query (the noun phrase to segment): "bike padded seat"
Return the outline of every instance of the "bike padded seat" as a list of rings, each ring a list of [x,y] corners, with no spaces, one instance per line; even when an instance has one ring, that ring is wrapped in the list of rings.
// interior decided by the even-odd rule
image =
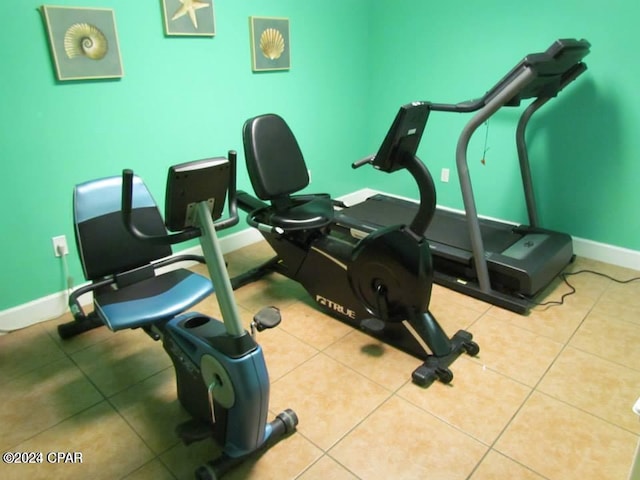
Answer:
[[[328,194],[291,195],[309,186],[308,170],[300,147],[292,131],[284,119],[275,114],[265,114],[247,120],[243,127],[243,143],[248,173],[256,196],[262,200],[269,201],[271,205],[253,213],[261,222],[285,230],[296,230],[322,228],[332,222],[334,213],[332,200]]]
[[[74,188],[73,205],[76,244],[85,278],[92,282],[102,282],[108,279],[114,280],[93,291],[94,311],[98,318],[113,331],[146,326],[162,321],[169,320],[198,303],[214,291],[210,279],[181,267],[162,273],[157,272],[154,263],[162,258],[164,266],[170,262],[171,246],[146,243],[136,239],[126,230],[121,215],[122,177],[109,177],[79,184]],[[139,177],[134,177],[132,218],[138,229],[150,235],[166,235],[166,229],[156,204],[147,188]]]

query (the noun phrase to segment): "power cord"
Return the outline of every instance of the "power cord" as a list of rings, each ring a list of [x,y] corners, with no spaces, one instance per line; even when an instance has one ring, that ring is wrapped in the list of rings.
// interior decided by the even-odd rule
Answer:
[[[59,245],[55,248],[60,257],[62,262],[63,272],[66,284],[66,289],[67,295],[73,288],[74,284],[73,277],[70,275],[67,260],[68,252],[63,246]]]
[[[486,164],[486,154],[490,147],[488,147],[489,126],[489,120],[486,120],[485,123],[486,128],[485,135],[483,152],[481,160],[481,164],[484,165]]]
[[[588,269],[585,269],[574,272],[562,272],[559,276],[565,284],[569,287],[570,291],[563,294],[559,300],[554,300],[540,303],[527,299],[531,304],[537,307],[546,307],[535,311],[545,311],[553,307],[563,305],[566,298],[576,293],[576,288],[568,281],[567,277],[587,273],[603,277],[620,284],[627,284],[635,281],[639,281],[640,277],[635,277],[625,280],[621,280],[604,273]],[[522,296],[520,297],[526,299],[526,297]]]

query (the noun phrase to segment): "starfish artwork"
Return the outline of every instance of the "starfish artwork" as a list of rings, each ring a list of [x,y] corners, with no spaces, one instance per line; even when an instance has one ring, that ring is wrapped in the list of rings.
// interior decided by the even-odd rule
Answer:
[[[199,28],[198,27],[197,20],[195,11],[199,9],[206,8],[210,6],[210,4],[196,0],[179,0],[182,5],[180,7],[174,14],[171,20],[173,21],[188,14],[191,21],[195,29]]]

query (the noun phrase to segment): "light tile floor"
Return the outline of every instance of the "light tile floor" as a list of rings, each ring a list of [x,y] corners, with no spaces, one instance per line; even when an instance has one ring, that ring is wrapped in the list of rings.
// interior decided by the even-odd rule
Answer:
[[[238,290],[237,301],[246,324],[260,307],[273,303],[283,311],[282,326],[260,334],[272,381],[271,411],[293,408],[300,418],[298,431],[255,460],[246,463],[227,476],[231,479],[325,480],[381,479],[558,480],[626,480],[640,431],[640,422],[631,409],[640,391],[640,282],[621,285],[589,273],[569,278],[578,290],[564,305],[520,316],[436,286],[432,298],[431,309],[448,333],[468,328],[482,349],[478,357],[461,356],[452,366],[455,377],[451,385],[435,384],[425,390],[410,383],[410,373],[420,362],[318,312],[298,284],[276,275]],[[2,479],[191,479],[195,468],[218,453],[217,447],[208,441],[186,447],[174,436],[174,426],[187,418],[176,398],[173,368],[162,347],[140,331],[113,332],[100,328],[66,342],[57,337],[56,326],[69,319],[69,315],[0,337],[0,451],[82,452],[83,464],[0,465]],[[228,254],[230,273],[234,275],[270,256],[268,246],[262,243]],[[578,258],[569,270],[591,268],[624,279],[639,274],[633,271]],[[567,289],[559,280],[544,292],[547,299],[557,299]],[[194,310],[217,316],[215,299],[207,299]]]

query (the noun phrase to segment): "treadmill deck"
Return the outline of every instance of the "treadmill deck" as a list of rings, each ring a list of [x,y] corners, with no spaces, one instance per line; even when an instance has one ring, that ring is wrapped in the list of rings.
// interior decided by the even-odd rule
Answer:
[[[550,283],[553,279],[573,258],[572,240],[570,236],[562,233],[507,224],[487,219],[480,219],[480,227],[489,271],[493,288],[515,298],[520,302],[522,296],[533,296]],[[434,261],[436,283],[461,291],[474,288],[466,282],[473,282],[476,278],[469,232],[464,214],[438,209],[425,233]],[[363,236],[383,227],[400,224],[409,225],[417,212],[418,205],[414,202],[380,194],[376,194],[363,202],[337,212],[335,222],[340,227],[350,230],[354,236]],[[513,311],[517,308],[506,306]]]
[[[368,226],[367,233],[378,228],[398,224],[410,224],[417,210],[417,204],[413,202],[380,194],[376,194],[363,202],[343,210],[338,216],[338,223],[353,227],[361,224]],[[438,209],[426,232],[425,237],[434,242],[467,252],[472,250],[467,224],[464,215],[450,211]],[[490,252],[503,252],[519,240],[522,236],[513,232],[513,226],[491,220],[483,219],[480,226],[485,249]]]

